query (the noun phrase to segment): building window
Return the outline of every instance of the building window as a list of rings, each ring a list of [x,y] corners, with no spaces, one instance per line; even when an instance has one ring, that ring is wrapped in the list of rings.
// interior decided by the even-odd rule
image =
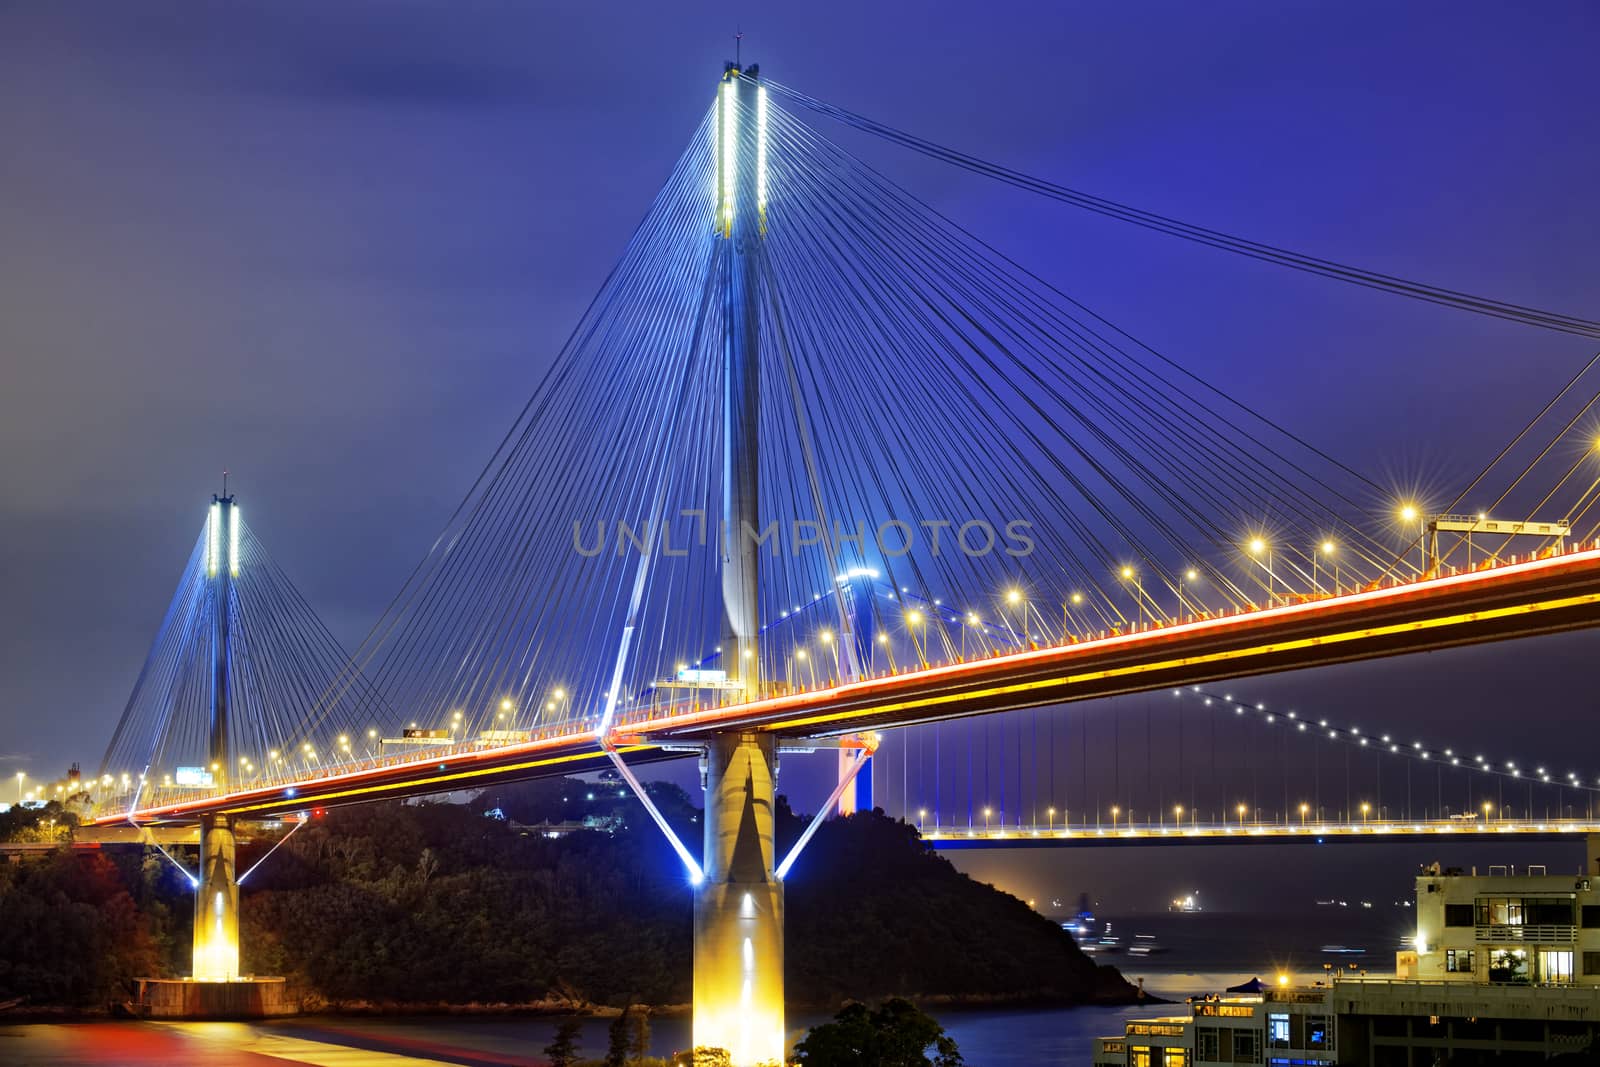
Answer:
[[[1481,898],[1477,901],[1478,915],[1477,925],[1523,925],[1523,901],[1519,898]]]
[[[1267,1038],[1267,1045],[1271,1048],[1289,1048],[1290,1032],[1289,1015],[1284,1013],[1273,1013],[1268,1015]]]
[[[1446,904],[1444,923],[1446,927],[1470,927],[1474,925],[1474,905],[1462,903],[1460,904]]]
[[[1571,983],[1573,975],[1573,959],[1574,953],[1570,950],[1555,950],[1541,949],[1538,956],[1539,970],[1538,978],[1542,983],[1566,985]]]
[[[1472,974],[1475,969],[1475,950],[1447,949],[1445,955],[1445,969],[1447,973],[1461,973]]]
[[[1237,1063],[1259,1063],[1261,1059],[1260,1032],[1255,1030],[1241,1030],[1232,1031],[1232,1062]]]
[[[1496,948],[1490,950],[1488,980],[1492,983],[1528,984],[1531,979],[1527,950],[1518,948]]]
[[[1185,1048],[1170,1047],[1163,1050],[1162,1067],[1188,1067],[1188,1059]]]
[[[1195,1046],[1196,1054],[1195,1058],[1197,1062],[1222,1062],[1218,1029],[1210,1027],[1198,1027],[1195,1031]]]
[[[1584,927],[1600,928],[1600,905],[1585,904],[1581,906],[1581,922]]]
[[[1575,905],[1571,899],[1552,900],[1548,899],[1530,899],[1524,901],[1524,922],[1529,925],[1573,925],[1575,920]]]
[[[1130,1050],[1130,1056],[1129,1061],[1130,1067],[1153,1067],[1150,1046],[1133,1046]]]
[[[1327,1018],[1320,1016],[1308,1016],[1305,1021],[1306,1031],[1306,1047],[1313,1050],[1326,1050],[1333,1048],[1332,1032]]]
[[[1592,951],[1585,951],[1582,956],[1583,975],[1600,975],[1600,952]]]

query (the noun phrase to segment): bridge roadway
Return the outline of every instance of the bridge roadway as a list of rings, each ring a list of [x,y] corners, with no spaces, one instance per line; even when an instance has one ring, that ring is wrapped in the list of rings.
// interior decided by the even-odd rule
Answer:
[[[1600,834],[1600,819],[1459,821],[1446,819],[1421,821],[1373,820],[1363,823],[1266,823],[1175,825],[1014,827],[1010,828],[954,827],[922,830],[922,835],[936,850],[946,850],[1175,845],[1237,845],[1258,844],[1397,843],[1433,839],[1452,844],[1542,841]]]
[[[680,757],[681,747],[719,733],[754,730],[789,738],[821,737],[1105,697],[1600,626],[1600,546],[1590,543],[1542,557],[1516,559],[1488,567],[1229,614],[1142,626],[1055,646],[930,667],[738,704],[692,710],[638,709],[618,717],[611,739],[630,763]],[[465,743],[412,756],[351,763],[293,780],[250,781],[225,794],[131,798],[109,805],[99,822],[186,823],[217,812],[255,819],[372,799],[433,794],[509,781],[597,770],[607,765],[592,725],[580,723],[512,744]]]

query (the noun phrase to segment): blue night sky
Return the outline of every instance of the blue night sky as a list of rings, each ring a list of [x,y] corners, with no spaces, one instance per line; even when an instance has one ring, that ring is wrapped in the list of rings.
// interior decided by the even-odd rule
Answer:
[[[255,528],[340,638],[358,640],[426,548],[600,283],[706,106],[738,25],[764,74],[885,122],[1087,191],[1240,235],[1432,283],[1593,318],[1600,279],[1597,224],[1600,10],[1590,3],[816,3],[801,4],[403,3],[4,4],[0,17],[0,778],[97,763],[224,467]],[[1419,492],[1476,467],[1592,353],[1589,341],[1481,319],[1282,271],[1053,204],[823,128],[1113,322],[1384,483]],[[1531,756],[1560,756],[1559,724],[1589,721],[1594,638],[1580,635],[1504,653],[1342,669],[1315,680],[1335,700],[1493,746],[1518,701],[1551,702],[1550,735],[1519,740]],[[1253,682],[1262,699],[1291,698],[1305,679]]]

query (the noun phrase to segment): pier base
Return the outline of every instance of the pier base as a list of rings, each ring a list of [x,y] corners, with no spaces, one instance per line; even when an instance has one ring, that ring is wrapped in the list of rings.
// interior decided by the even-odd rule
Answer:
[[[138,979],[134,1010],[139,1016],[154,1018],[214,1019],[249,1019],[297,1014],[299,1006],[289,995],[286,980],[280,976],[222,981],[199,981],[191,979]]]

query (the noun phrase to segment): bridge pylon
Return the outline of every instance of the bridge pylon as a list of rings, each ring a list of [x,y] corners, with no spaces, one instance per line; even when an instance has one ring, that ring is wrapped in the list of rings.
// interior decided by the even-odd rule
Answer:
[[[201,868],[196,892],[193,938],[192,976],[195,981],[228,982],[239,979],[239,893],[236,868],[236,841],[232,816],[220,814],[203,815],[200,825]],[[224,788],[232,768],[229,723],[232,581],[238,572],[239,525],[233,496],[213,497],[206,535],[206,570],[212,601],[210,728],[208,748],[209,770],[218,789]]]
[[[729,732],[708,738],[704,760],[704,874],[695,901],[694,1045],[726,1049],[737,1067],[786,1060],[783,987],[783,885],[775,873],[774,807],[777,752],[772,736]],[[759,500],[760,332],[765,227],[766,91],[754,79],[758,70],[729,63],[723,72],[716,109],[716,229],[721,242],[724,339],[721,587],[723,608],[723,658],[728,678],[737,680],[746,701],[760,697],[758,633]]]

